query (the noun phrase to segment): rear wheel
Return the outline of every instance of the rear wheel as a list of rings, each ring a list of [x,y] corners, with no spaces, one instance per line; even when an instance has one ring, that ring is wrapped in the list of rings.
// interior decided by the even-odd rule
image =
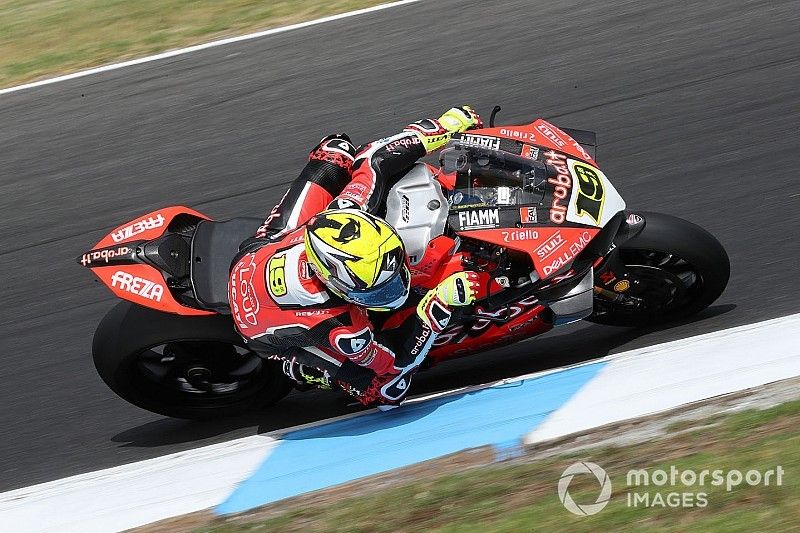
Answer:
[[[730,273],[730,263],[726,251],[716,238],[700,227],[682,219],[668,215],[656,213],[642,213],[646,221],[643,231],[619,247],[617,263],[626,274],[617,281],[624,283],[616,294],[601,293],[595,295],[595,311],[587,320],[603,324],[622,326],[642,326],[677,320],[691,316],[706,308],[718,298],[726,287]]]
[[[220,315],[193,317],[168,314],[138,306],[129,302],[121,302],[104,317],[96,331],[93,343],[94,363],[101,378],[118,395],[134,405],[165,416],[194,419],[209,419],[236,415],[275,403],[292,389],[292,382],[283,375],[277,362],[262,359],[252,351],[235,332],[230,318]]]

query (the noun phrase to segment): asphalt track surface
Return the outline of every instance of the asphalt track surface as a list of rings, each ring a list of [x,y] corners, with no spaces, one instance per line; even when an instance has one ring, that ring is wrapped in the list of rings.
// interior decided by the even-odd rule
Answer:
[[[452,104],[469,103],[487,113],[496,102],[504,106],[499,123],[523,123],[542,115],[563,126],[596,130],[600,142],[599,161],[631,207],[674,213],[704,226],[724,243],[733,261],[730,287],[712,308],[690,322],[655,331],[637,331],[589,325],[573,326],[529,342],[438,367],[418,377],[414,392],[421,393],[488,381],[800,311],[798,135],[800,120],[800,2],[770,1],[711,2],[697,1],[499,2],[440,0],[419,3],[2,96],[0,100],[0,274],[0,491],[336,415],[352,410],[334,393],[293,394],[272,411],[229,421],[199,423],[168,419],[135,408],[114,396],[96,376],[89,353],[94,327],[115,300],[73,259],[111,228],[143,212],[172,204],[188,204],[216,218],[261,214],[271,207],[302,165],[308,149],[327,131],[347,131],[358,143],[387,135],[416,118],[437,115]]]

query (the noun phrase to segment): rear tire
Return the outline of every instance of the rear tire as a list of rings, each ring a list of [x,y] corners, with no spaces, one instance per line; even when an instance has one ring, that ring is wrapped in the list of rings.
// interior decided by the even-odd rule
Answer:
[[[666,302],[661,308],[651,302],[650,307],[632,309],[610,304],[600,296],[595,296],[595,311],[587,320],[602,324],[620,326],[646,326],[683,319],[695,314],[712,304],[724,291],[730,276],[730,261],[725,249],[715,237],[701,227],[680,218],[660,213],[641,212],[646,221],[645,228],[639,234],[623,244],[619,249],[620,259],[630,271],[632,280],[640,277],[642,286],[640,294],[647,303],[647,296],[657,292]],[[635,285],[629,292],[635,293]],[[649,293],[646,286],[650,282]]]
[[[120,302],[106,314],[96,330],[93,342],[93,358],[98,374],[115,393],[132,404],[155,413],[171,417],[193,419],[210,419],[237,415],[273,404],[285,396],[292,388],[292,382],[282,373],[278,362],[259,358],[236,333],[231,318],[222,315],[200,316],[184,316],[164,313],[127,302]]]

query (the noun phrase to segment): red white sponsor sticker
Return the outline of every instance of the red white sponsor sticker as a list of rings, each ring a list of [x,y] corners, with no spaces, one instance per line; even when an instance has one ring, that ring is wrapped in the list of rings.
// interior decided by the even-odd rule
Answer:
[[[534,252],[540,261],[545,260],[561,249],[566,243],[566,241],[559,230],[553,234],[545,241],[537,247]]]
[[[555,130],[545,123],[541,123],[536,126],[537,130],[541,133],[556,146],[559,148],[563,148],[567,143],[557,134]]]
[[[111,286],[153,301],[160,302],[163,296],[164,288],[162,284],[144,278],[138,277],[124,271],[116,271],[111,278]]]
[[[538,240],[540,236],[539,231],[532,229],[513,229],[511,230],[503,230],[502,233],[503,242],[532,241]]]
[[[522,147],[521,155],[530,159],[537,159],[539,154],[540,149],[538,147],[526,144]]]
[[[520,210],[520,217],[521,223],[526,224],[534,224],[538,223],[537,209],[534,207],[521,207]]]
[[[145,219],[140,220],[122,228],[119,230],[112,233],[111,236],[114,242],[120,242],[147,231],[163,226],[165,219],[161,213],[156,213],[156,214]]]
[[[572,184],[572,178],[567,167],[567,156],[551,150],[544,153],[546,163],[556,168],[557,172],[556,176],[548,178],[548,182],[554,186],[552,205],[550,211],[550,220],[557,224],[563,224],[566,218],[567,207],[569,200]]]
[[[630,214],[629,214],[626,220],[628,224],[632,225],[636,225],[642,222],[644,218],[637,214],[633,213],[632,213]]]
[[[298,276],[301,281],[307,281],[313,279],[314,275],[308,262],[304,259],[300,259],[298,263]]]
[[[253,284],[253,279],[256,272],[255,254],[251,253],[244,256],[236,265],[232,271],[229,287],[230,299],[234,318],[239,328],[243,330],[259,325],[257,314],[261,308]]]
[[[522,141],[532,142],[536,142],[536,138],[534,133],[530,131],[522,131],[511,129],[504,128],[500,130],[500,134],[506,137]]]
[[[572,140],[571,143],[574,148],[580,153],[583,158],[589,161],[592,161],[592,158],[589,153],[585,150],[581,144],[576,141]]]
[[[591,240],[593,235],[590,231],[586,230],[581,233],[577,239],[565,246],[560,245],[554,258],[546,265],[542,268],[544,276],[548,276],[552,274],[565,266],[577,256],[586,246]]]
[[[95,262],[102,260],[106,263],[111,259],[131,254],[131,249],[127,246],[121,246],[115,249],[110,249],[96,250],[85,253],[82,257],[81,263],[84,267]]]

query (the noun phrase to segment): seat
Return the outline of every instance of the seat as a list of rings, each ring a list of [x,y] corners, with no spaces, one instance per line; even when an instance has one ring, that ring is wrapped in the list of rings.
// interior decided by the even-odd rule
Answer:
[[[228,284],[231,262],[239,250],[239,245],[246,239],[253,236],[264,220],[247,216],[220,222],[204,220],[198,223],[191,245],[192,257],[190,274],[196,300],[203,308],[226,314],[230,313],[228,298]]]

